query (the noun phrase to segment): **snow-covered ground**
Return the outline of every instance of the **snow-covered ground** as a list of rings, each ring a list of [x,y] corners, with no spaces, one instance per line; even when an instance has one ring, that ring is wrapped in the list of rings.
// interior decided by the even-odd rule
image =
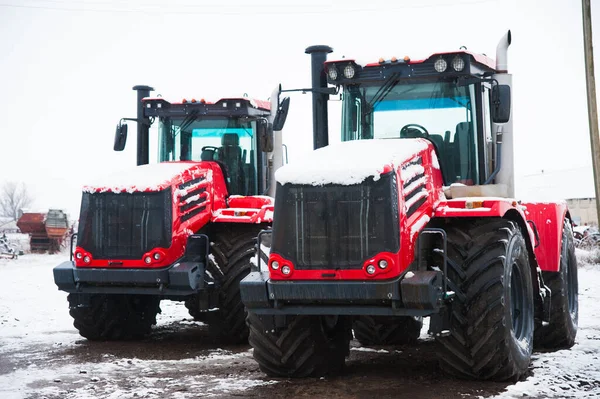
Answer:
[[[569,350],[545,353],[535,353],[530,377],[513,385],[445,379],[436,368],[432,341],[424,334],[422,343],[415,348],[362,348],[353,342],[347,375],[330,381],[310,380],[301,382],[269,379],[259,371],[249,346],[221,346],[209,341],[205,326],[192,320],[182,303],[163,301],[157,327],[150,338],[136,342],[90,342],[79,336],[68,313],[66,294],[57,290],[53,282],[52,268],[67,258],[66,254],[52,255],[25,255],[16,260],[0,259],[0,399],[43,398],[177,398],[251,396],[362,397],[364,393],[388,389],[379,396],[393,395],[405,386],[414,397],[440,397],[432,392],[442,392],[450,386],[454,388],[443,397],[488,397],[497,392],[497,398],[549,397],[554,398],[572,398],[600,397],[600,275],[599,254],[577,251],[579,261],[580,301],[580,327],[576,345]],[[414,367],[413,374],[406,377],[407,370],[392,371],[396,364]],[[412,381],[427,378],[426,384],[409,386]],[[430,359],[422,360],[427,352]]]
[[[600,397],[600,264],[595,264],[600,258],[600,250],[590,251],[576,250],[579,266],[578,276],[579,280],[579,327],[576,344],[568,350],[544,353],[534,353],[532,365],[533,375],[526,380],[508,387],[505,392],[496,397],[501,398],[546,397],[557,398],[579,398]]]

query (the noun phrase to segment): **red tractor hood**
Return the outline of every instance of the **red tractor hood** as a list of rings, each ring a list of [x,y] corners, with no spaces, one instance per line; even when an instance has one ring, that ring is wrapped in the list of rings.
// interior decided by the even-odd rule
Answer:
[[[350,185],[359,183],[370,177],[378,180],[380,175],[396,169],[429,146],[433,149],[430,142],[425,139],[374,139],[343,142],[318,149],[294,162],[279,169],[275,175],[277,181],[281,184],[289,183],[294,184],[319,186],[329,184]],[[437,161],[437,157],[433,154],[432,159]]]
[[[117,173],[105,176],[83,187],[83,192],[111,192],[115,193],[126,192],[140,192],[159,191],[171,186],[205,175],[208,180],[212,180],[212,168],[207,164],[203,162],[166,162],[164,163],[143,165],[124,170]]]

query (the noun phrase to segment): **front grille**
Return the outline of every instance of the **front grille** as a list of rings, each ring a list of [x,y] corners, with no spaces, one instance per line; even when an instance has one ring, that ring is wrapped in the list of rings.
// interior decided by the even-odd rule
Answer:
[[[83,193],[77,245],[90,252],[94,259],[141,259],[143,254],[156,247],[168,248],[171,244],[171,231],[172,215],[171,192],[170,188],[159,192],[109,193]]]
[[[397,252],[399,248],[398,194],[395,174],[391,173],[375,181],[371,178],[360,184],[347,186],[337,185],[316,186],[298,185],[278,185],[276,199],[272,251],[292,261],[298,270],[341,269],[361,269],[365,260],[383,251]]]

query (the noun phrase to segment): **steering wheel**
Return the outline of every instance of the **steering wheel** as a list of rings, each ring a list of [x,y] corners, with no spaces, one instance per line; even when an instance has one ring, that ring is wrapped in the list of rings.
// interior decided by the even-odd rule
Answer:
[[[407,124],[401,128],[400,133],[400,138],[416,138],[429,137],[429,134],[426,128],[418,124]]]
[[[216,161],[215,157],[218,153],[219,147],[213,146],[204,146],[200,149],[202,150],[201,159],[203,161]],[[207,150],[211,152],[208,152],[206,158],[204,155]]]

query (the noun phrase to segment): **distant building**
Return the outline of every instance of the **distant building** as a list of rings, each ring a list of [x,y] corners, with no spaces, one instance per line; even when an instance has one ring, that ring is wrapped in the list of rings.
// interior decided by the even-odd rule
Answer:
[[[598,217],[595,198],[576,198],[572,199],[566,199],[572,217],[574,222],[578,225],[598,225]]]

